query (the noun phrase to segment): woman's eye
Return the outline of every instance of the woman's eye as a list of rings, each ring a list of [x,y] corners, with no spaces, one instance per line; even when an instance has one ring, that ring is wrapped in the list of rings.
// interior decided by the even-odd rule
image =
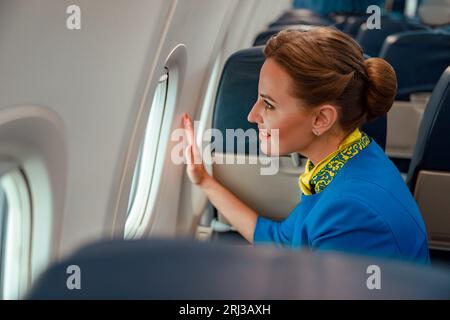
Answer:
[[[265,101],[264,102],[265,108],[269,110],[273,110],[274,108],[272,105]]]

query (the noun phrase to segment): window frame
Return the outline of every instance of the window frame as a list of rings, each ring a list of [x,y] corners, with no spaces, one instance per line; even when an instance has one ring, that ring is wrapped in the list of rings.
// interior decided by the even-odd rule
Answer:
[[[166,107],[170,81],[169,72],[166,68],[166,72],[161,76],[155,89],[146,126],[144,138],[141,143],[133,175],[127,209],[127,215],[124,233],[125,238],[132,238],[136,236],[137,230],[142,224],[146,211],[152,206],[151,199],[152,190],[154,187],[154,174],[155,172],[158,152]],[[155,140],[157,143],[150,143]]]
[[[32,229],[32,202],[30,188],[24,171],[19,168],[14,168],[1,175],[0,182],[2,188],[8,205],[5,233],[5,247],[2,258],[2,265],[0,286],[1,298],[9,300],[17,300],[24,296],[30,286],[31,274],[31,251]]]
[[[161,70],[152,78],[158,76],[166,71],[170,74],[170,82],[168,86],[166,105],[158,145],[154,173],[152,179],[152,186],[147,205],[140,224],[131,225],[126,216],[132,185],[132,176],[137,163],[127,163],[123,182],[127,185],[119,193],[116,210],[123,208],[121,212],[116,212],[114,221],[120,223],[121,228],[117,230],[117,235],[130,239],[140,238],[158,232],[173,233],[176,227],[176,212],[178,208],[178,201],[173,201],[174,195],[178,193],[179,186],[169,184],[173,179],[177,179],[182,172],[182,167],[170,162],[172,148],[175,144],[172,139],[173,130],[180,128],[179,115],[182,109],[178,102],[181,97],[187,65],[187,47],[181,43],[173,47],[161,67],[154,70]],[[129,151],[138,154],[141,141],[133,141],[133,147]],[[144,101],[152,101],[154,94],[154,90],[148,90]],[[143,130],[145,136],[145,124],[137,126]],[[145,119],[138,119],[139,124]],[[143,107],[148,109],[148,104]],[[167,228],[168,224],[172,227]],[[157,82],[158,78],[153,81]]]

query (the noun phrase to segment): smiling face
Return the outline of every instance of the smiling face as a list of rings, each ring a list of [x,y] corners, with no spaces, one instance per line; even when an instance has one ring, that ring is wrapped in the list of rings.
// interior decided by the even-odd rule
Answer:
[[[261,69],[259,83],[259,94],[258,99],[252,109],[248,116],[248,121],[254,123],[258,124],[260,144],[262,152],[270,156],[285,155],[295,152],[303,153],[313,141],[315,137],[312,132],[313,128],[314,118],[313,110],[303,105],[301,101],[292,95],[291,85],[291,79],[287,72],[272,59],[267,59]],[[275,129],[279,129],[279,139],[271,139],[271,131]]]

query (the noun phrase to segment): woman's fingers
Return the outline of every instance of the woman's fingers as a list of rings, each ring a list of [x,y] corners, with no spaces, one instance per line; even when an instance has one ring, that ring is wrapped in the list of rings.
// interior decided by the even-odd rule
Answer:
[[[188,144],[185,150],[185,158],[187,166],[187,172],[190,179],[193,183],[197,184],[201,183],[201,182],[207,173],[204,167],[201,154],[198,149],[195,140],[194,130],[192,125],[192,121],[188,114],[184,113],[182,117],[182,124],[186,134]]]
[[[200,164],[202,163],[202,159],[200,154],[196,145],[194,131],[192,124],[192,121],[190,117],[187,113],[185,113],[182,118],[183,126],[186,131],[187,140],[188,144],[188,148],[186,149],[187,159],[186,159],[188,164]]]
[[[196,145],[189,144],[186,148],[185,154],[186,156],[186,164],[190,165],[194,165],[201,164],[203,163],[201,155],[196,146]]]
[[[193,147],[191,148],[193,163],[196,164],[201,164],[203,163],[201,154],[200,153],[195,143],[194,145],[190,145]]]
[[[193,145],[188,145],[185,152],[186,156],[186,161],[187,165],[191,165],[194,164]]]
[[[186,112],[183,116],[183,126],[186,131],[188,144],[192,146],[195,142],[194,135],[194,130],[192,125],[192,121],[188,114]]]

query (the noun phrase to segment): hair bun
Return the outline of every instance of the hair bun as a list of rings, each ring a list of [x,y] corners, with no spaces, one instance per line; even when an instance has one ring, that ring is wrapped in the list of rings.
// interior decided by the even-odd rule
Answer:
[[[364,61],[368,78],[367,101],[367,116],[366,114],[367,121],[372,121],[386,114],[392,106],[397,92],[397,80],[395,72],[393,68],[386,60],[379,58],[370,58]]]

